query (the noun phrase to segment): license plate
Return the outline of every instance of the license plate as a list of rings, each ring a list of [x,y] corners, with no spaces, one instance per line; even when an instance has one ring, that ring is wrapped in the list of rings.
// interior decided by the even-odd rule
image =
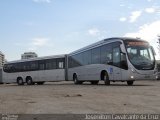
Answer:
[[[150,78],[150,76],[148,75],[146,75],[145,78]]]

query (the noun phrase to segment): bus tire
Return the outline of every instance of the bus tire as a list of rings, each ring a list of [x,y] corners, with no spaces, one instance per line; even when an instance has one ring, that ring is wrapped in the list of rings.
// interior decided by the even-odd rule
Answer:
[[[78,81],[78,78],[76,74],[74,74],[73,77],[74,84],[82,84],[82,81]]]
[[[91,84],[94,85],[98,85],[99,81],[91,81]]]
[[[23,79],[20,77],[18,78],[17,79],[17,84],[20,85],[24,85]]]
[[[109,77],[107,73],[108,72],[105,72],[104,77],[104,84],[106,85],[110,85],[110,82]]]
[[[27,77],[26,80],[27,85],[34,85],[34,84],[31,77]]]
[[[132,86],[134,82],[135,81],[127,81],[127,84],[130,86]]]
[[[43,82],[37,82],[38,85],[43,85],[45,83]]]

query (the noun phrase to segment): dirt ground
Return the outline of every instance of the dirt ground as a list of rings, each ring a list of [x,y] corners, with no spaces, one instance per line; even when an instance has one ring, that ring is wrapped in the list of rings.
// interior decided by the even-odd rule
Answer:
[[[160,113],[160,81],[136,81],[133,86],[127,86],[126,83],[113,83],[109,86],[105,86],[101,81],[99,85],[92,85],[89,83],[85,83],[82,85],[74,85],[72,81],[68,82],[66,81],[64,82],[58,82],[46,83],[43,85],[38,85],[28,86],[26,85],[22,86],[18,86],[15,84],[8,84],[0,85],[0,113],[3,114],[71,114],[76,114],[105,113],[110,113],[114,114],[121,113],[125,114],[134,113],[143,114],[147,113],[156,114]]]

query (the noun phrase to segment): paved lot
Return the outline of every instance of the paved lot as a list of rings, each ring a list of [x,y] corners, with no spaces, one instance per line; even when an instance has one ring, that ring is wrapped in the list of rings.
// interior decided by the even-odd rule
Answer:
[[[144,113],[160,113],[160,81],[138,81],[132,86],[127,86],[126,83],[113,83],[109,86],[105,86],[102,81],[99,85],[90,85],[88,82],[83,85],[74,85],[73,82],[61,82],[47,83],[43,85],[23,86],[18,86],[15,84],[8,84],[0,85],[0,113],[7,114],[5,113],[14,114],[54,114],[58,113],[65,114],[72,113],[76,114],[97,113],[110,113],[114,114],[119,113],[139,113],[137,114]]]

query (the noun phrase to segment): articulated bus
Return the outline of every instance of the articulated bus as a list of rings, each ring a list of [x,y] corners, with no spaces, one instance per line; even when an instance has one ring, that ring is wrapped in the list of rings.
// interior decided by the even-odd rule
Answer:
[[[14,61],[6,63],[3,68],[3,83],[12,83],[14,82],[19,84],[17,85],[22,85],[25,83],[31,85],[35,83],[42,84],[47,81],[54,81],[73,80],[75,84],[81,84],[86,81],[92,84],[98,84],[100,80],[103,80],[106,85],[110,85],[110,81],[115,82],[119,81],[123,82],[126,81],[128,85],[133,85],[134,81],[139,80],[156,79],[156,71],[157,73],[155,58],[155,53],[153,49],[147,41],[139,39],[131,38],[127,38],[108,38],[78,50],[67,55],[61,55],[45,57],[42,57],[25,60]]]
[[[24,60],[20,60],[16,61],[8,62],[3,66],[3,83],[17,83],[18,85],[22,85],[25,83],[27,83],[27,85],[32,85],[36,83],[40,85],[47,81],[61,81],[65,79],[65,59],[66,55],[59,55],[55,56],[41,57]]]
[[[152,47],[151,47],[147,41],[136,38],[129,38],[123,37],[121,38],[113,38],[105,39],[103,40],[83,48],[69,54],[68,57],[68,78],[69,80],[73,80],[75,84],[81,84],[86,81],[92,82],[90,83],[93,84],[98,84],[99,80],[103,80],[106,85],[110,85],[110,81],[116,82],[117,81],[122,81],[122,82],[126,81],[128,85],[133,85],[134,81],[138,80],[155,79],[156,79],[156,70],[155,65],[156,67],[155,56],[155,52]]]

